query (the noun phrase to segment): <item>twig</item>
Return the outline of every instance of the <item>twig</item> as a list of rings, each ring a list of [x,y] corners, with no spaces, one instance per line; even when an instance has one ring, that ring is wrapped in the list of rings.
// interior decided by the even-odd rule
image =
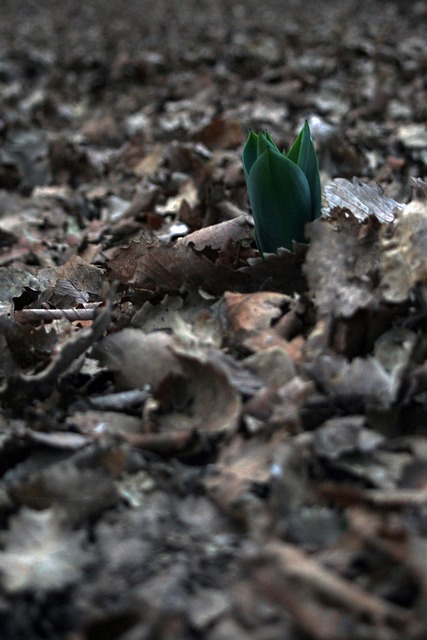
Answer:
[[[96,309],[99,305],[99,302],[95,307],[87,308],[54,309],[36,308],[31,308],[19,310],[14,313],[14,319],[21,324],[36,324],[40,322],[45,322],[49,323],[64,318],[71,322],[80,321],[90,321],[94,319],[96,314]]]

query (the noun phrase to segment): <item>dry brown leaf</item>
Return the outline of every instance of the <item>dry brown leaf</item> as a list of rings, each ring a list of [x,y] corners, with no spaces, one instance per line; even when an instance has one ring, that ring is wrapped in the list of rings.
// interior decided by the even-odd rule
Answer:
[[[201,287],[212,294],[221,294],[225,289],[247,288],[250,281],[249,276],[234,270],[231,265],[215,264],[223,251],[226,251],[231,244],[235,245],[234,260],[238,255],[238,244],[242,241],[249,241],[252,236],[251,227],[245,215],[239,218],[205,228],[177,241],[174,245],[163,244],[158,242],[151,243],[144,239],[137,243],[132,242],[128,248],[122,249],[109,263],[110,277],[126,284],[132,283],[138,288],[154,292],[159,290],[168,291],[177,291],[185,284]],[[212,248],[215,253],[212,257]]]
[[[240,123],[236,120],[228,119],[220,116],[213,119],[207,124],[201,128],[198,132],[194,134],[194,138],[204,144],[209,148],[214,148],[225,149],[238,147],[242,142],[242,132]]]
[[[76,412],[67,418],[66,423],[69,428],[77,428],[79,432],[93,439],[99,439],[106,435],[115,435],[131,433],[137,433],[141,431],[142,423],[140,418],[117,411],[105,411],[87,410],[89,411]]]
[[[103,364],[116,372],[118,386],[125,389],[138,388],[151,384],[156,402],[150,415],[152,421],[161,429],[198,429],[204,432],[219,432],[232,430],[236,427],[240,415],[241,403],[240,395],[230,381],[228,371],[222,360],[221,353],[215,349],[192,344],[184,345],[174,336],[161,332],[155,332],[147,335],[137,329],[126,329],[108,336],[97,347],[96,354]]]
[[[164,158],[164,146],[158,144],[153,147],[151,151],[144,156],[140,161],[133,163],[132,168],[135,174],[142,176],[149,176],[153,174],[158,170],[162,163]]]
[[[189,178],[188,180],[181,185],[177,194],[168,198],[164,205],[157,205],[155,209],[157,214],[158,213],[162,215],[173,214],[178,215],[184,202],[188,207],[194,207],[198,202],[198,191],[193,180]]]
[[[218,306],[219,317],[230,344],[239,348],[243,346],[247,350],[251,352],[261,352],[276,347],[284,351],[296,362],[302,360],[302,349],[304,345],[304,337],[297,335],[301,327],[301,322],[298,318],[295,309],[286,310],[293,302],[289,296],[269,291],[245,294],[226,292]]]
[[[248,294],[225,292],[221,305],[221,309],[225,316],[224,320],[232,333],[234,339],[243,339],[264,330],[268,330],[272,327],[273,321],[278,319],[282,315],[284,307],[289,305],[291,300],[289,296],[273,292],[263,292]]]
[[[214,250],[225,251],[230,242],[237,243],[252,238],[252,224],[249,216],[243,215],[236,218],[203,228],[192,233],[183,238],[180,242],[184,245],[193,245],[197,251],[203,251],[207,246]]]
[[[6,542],[5,551],[0,551],[0,573],[4,589],[9,593],[15,593],[33,589],[37,592],[46,592],[60,590],[76,582],[81,578],[82,570],[89,562],[89,554],[83,549],[84,533],[69,530],[61,522],[61,517],[58,511],[51,509],[39,512],[24,508],[15,516],[11,517],[11,526],[6,535]]]
[[[271,477],[271,467],[275,446],[273,441],[261,442],[254,439],[246,440],[238,435],[227,447],[222,449],[220,456],[215,466],[215,472],[206,478],[205,485],[209,495],[225,512],[242,520],[249,519],[248,524],[250,525],[252,510],[257,509],[255,497],[252,491],[256,486],[261,487],[267,483]],[[257,525],[261,525],[260,520]]]
[[[247,266],[236,269],[237,263],[241,261],[240,250],[241,244],[251,242],[253,238],[253,229],[248,217],[243,215],[218,224],[203,228],[177,240],[174,244],[166,244],[155,241],[151,242],[143,238],[138,242],[131,242],[129,247],[120,249],[108,264],[110,279],[117,280],[124,284],[132,284],[150,294],[158,291],[169,292],[176,292],[185,284],[201,288],[214,295],[220,295],[225,291],[254,291],[265,290],[291,294],[304,291],[306,287],[305,279],[302,272],[302,265],[307,245],[296,245],[294,253],[281,248],[277,254],[269,254],[261,258],[249,258]]]
[[[329,460],[336,460],[342,456],[356,451],[362,453],[366,453],[372,451],[383,443],[384,437],[372,430],[367,429],[365,425],[366,423],[364,416],[358,415],[352,415],[339,418],[332,418],[328,420],[314,432],[313,446],[316,454]]]
[[[241,272],[250,276],[252,283],[251,290],[256,291],[262,290],[269,291],[275,291],[285,294],[293,295],[296,292],[302,292],[306,290],[306,282],[302,268],[307,249],[307,245],[294,243],[294,253],[282,248],[280,248],[276,254],[265,254],[264,258],[258,257],[248,259],[248,265],[240,269]]]
[[[292,377],[289,381],[286,381],[286,375],[284,375],[282,385],[278,387],[265,387],[253,395],[246,405],[245,410],[246,415],[253,416],[259,420],[267,422],[270,426],[279,427],[285,427],[288,432],[295,431],[301,427],[300,411],[301,407],[307,399],[313,392],[314,386],[312,382],[307,381],[296,375]]]
[[[27,375],[17,372],[11,373],[6,381],[0,388],[0,397],[12,402],[32,394],[40,396],[48,395],[53,387],[57,384],[59,376],[91,346],[95,343],[104,332],[110,320],[111,314],[111,303],[114,289],[112,286],[105,307],[101,308],[91,327],[86,328],[81,330],[64,344],[59,352],[44,370],[33,375]]]
[[[296,370],[293,362],[286,350],[277,346],[274,346],[258,352],[244,359],[243,364],[261,380],[263,384],[271,389],[277,389],[291,380],[296,374]]]

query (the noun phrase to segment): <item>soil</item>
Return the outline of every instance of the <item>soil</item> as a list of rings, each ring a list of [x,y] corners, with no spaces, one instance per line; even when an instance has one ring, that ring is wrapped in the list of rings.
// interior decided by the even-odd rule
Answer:
[[[300,640],[421,640],[427,636],[427,437],[427,187],[427,78],[426,4],[394,0],[205,2],[165,0],[140,2],[2,0],[0,28],[0,640]],[[261,258],[256,248],[241,159],[248,130],[268,130],[280,148],[289,148],[306,118],[317,148],[323,187],[323,216],[306,229],[308,243]]]

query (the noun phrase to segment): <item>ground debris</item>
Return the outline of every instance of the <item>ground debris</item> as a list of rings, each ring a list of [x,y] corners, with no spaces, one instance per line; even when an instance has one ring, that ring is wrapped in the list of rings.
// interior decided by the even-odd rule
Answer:
[[[350,2],[287,2],[278,2],[204,3],[164,0],[118,3],[63,1],[59,4],[3,1],[0,25],[0,463],[0,640],[370,640],[421,640],[427,637],[426,597],[427,405],[426,116],[424,3],[362,1],[355,14]],[[288,149],[306,119],[310,123],[324,187],[323,216],[306,227],[307,243],[259,256],[240,155],[249,129],[268,130],[281,149]]]

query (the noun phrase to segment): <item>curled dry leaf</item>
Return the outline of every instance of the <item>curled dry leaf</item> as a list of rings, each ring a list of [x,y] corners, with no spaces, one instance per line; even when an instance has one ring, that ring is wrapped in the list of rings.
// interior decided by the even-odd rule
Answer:
[[[183,245],[193,245],[197,251],[202,251],[208,247],[214,250],[225,251],[229,243],[233,242],[237,243],[252,238],[252,226],[249,216],[243,215],[236,218],[200,229],[188,235],[181,241]]]
[[[103,364],[116,372],[118,385],[123,389],[140,388],[148,384],[152,387],[154,396],[157,401],[156,409],[160,409],[160,413],[154,412],[151,417],[159,429],[199,429],[203,431],[216,432],[232,430],[236,427],[240,414],[241,402],[240,395],[231,383],[226,366],[222,366],[221,353],[213,348],[209,349],[186,347],[180,344],[176,337],[162,332],[155,332],[147,335],[137,329],[126,329],[105,338],[97,348],[96,354]]]
[[[167,377],[177,378],[183,374],[182,368],[172,351],[173,337],[164,332],[154,332],[146,335],[140,330],[128,328],[104,338],[95,348],[94,353],[95,357],[99,359],[102,365],[115,372],[116,384],[119,390],[134,389],[140,389],[149,384],[155,391]]]
[[[60,512],[53,509],[41,511],[35,511],[24,508],[15,516],[11,517],[11,526],[6,535],[6,541],[5,550],[0,552],[0,574],[4,589],[9,593],[14,593],[33,589],[37,592],[46,592],[62,589],[76,582],[81,578],[82,570],[88,563],[90,559],[88,553],[83,549],[84,536],[83,532],[72,531],[64,526],[61,521]]]

